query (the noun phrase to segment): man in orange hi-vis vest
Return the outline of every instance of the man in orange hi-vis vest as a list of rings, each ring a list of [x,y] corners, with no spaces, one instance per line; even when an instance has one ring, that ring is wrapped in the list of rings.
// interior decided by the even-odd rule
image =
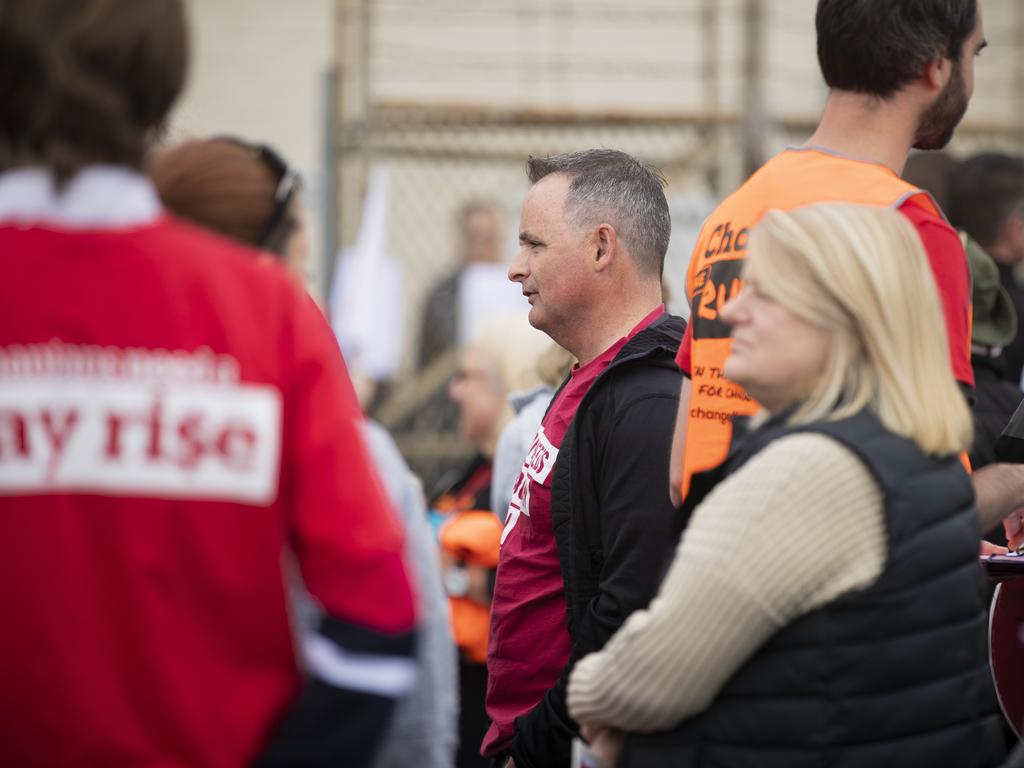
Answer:
[[[884,0],[819,0],[816,18],[819,63],[831,92],[818,128],[804,146],[787,149],[760,168],[705,221],[692,254],[686,279],[686,292],[691,304],[691,320],[676,359],[684,374],[672,452],[671,494],[677,505],[686,496],[692,474],[716,467],[726,456],[732,435],[732,417],[754,413],[759,407],[744,391],[721,375],[730,348],[729,327],[718,317],[722,306],[741,288],[741,272],[750,232],[768,209],[789,209],[829,200],[895,207],[914,224],[926,247],[943,304],[953,372],[968,394],[974,389],[970,360],[970,290],[968,265],[961,243],[931,197],[899,178],[911,148],[938,149],[946,145],[965,112],[974,88],[974,59],[986,45],[978,0],[925,0],[911,5]],[[982,523],[996,523],[1024,502],[1024,469],[998,464],[974,476]],[[923,7],[930,11],[924,22],[919,15]]]

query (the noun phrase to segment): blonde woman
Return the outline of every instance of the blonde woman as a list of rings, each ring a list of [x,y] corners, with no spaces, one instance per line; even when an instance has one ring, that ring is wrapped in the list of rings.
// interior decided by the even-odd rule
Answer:
[[[550,344],[548,337],[530,325],[525,314],[497,315],[485,323],[461,354],[459,369],[449,388],[449,395],[459,406],[461,435],[477,449],[477,455],[451,487],[431,505],[449,520],[440,532],[441,556],[450,601],[455,639],[459,649],[459,746],[456,758],[456,768],[486,767],[490,761],[480,755],[480,745],[490,723],[485,709],[489,616],[502,527],[499,517],[487,511],[490,504],[495,449],[504,426],[514,417],[508,394],[539,384],[538,360]]]
[[[721,384],[740,383],[762,406],[750,432],[736,440],[724,465],[695,479],[687,501],[694,513],[658,595],[647,610],[635,613],[602,651],[582,659],[571,676],[568,699],[571,713],[610,761],[622,766],[845,766],[985,766],[998,764],[1003,748],[986,666],[984,587],[976,559],[979,534],[971,483],[956,455],[970,444],[972,419],[952,376],[937,293],[921,243],[911,225],[893,210],[825,203],[789,212],[771,211],[751,236],[742,292],[721,313],[735,337]]]

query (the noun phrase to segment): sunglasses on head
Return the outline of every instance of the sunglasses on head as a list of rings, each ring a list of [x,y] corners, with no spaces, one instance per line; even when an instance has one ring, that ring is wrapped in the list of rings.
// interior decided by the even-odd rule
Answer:
[[[288,211],[290,203],[301,186],[301,175],[289,165],[276,151],[266,144],[254,144],[232,136],[220,136],[213,139],[230,143],[255,153],[259,159],[269,168],[278,180],[278,183],[273,196],[274,209],[259,239],[260,246],[268,247]]]

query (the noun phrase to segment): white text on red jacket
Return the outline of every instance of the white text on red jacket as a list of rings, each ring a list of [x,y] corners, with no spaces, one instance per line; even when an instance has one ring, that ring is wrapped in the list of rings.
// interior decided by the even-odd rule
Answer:
[[[0,494],[82,492],[112,495],[223,500],[266,505],[276,497],[281,448],[281,397],[276,387],[239,381],[237,360],[203,349],[192,352],[77,346],[54,341],[48,344],[0,347]]]

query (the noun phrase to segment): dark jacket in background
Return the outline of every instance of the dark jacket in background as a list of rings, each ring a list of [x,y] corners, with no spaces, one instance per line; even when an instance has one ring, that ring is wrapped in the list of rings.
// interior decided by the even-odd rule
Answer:
[[[1006,367],[1004,359],[972,355],[972,364],[975,375],[975,401],[973,411],[975,434],[974,441],[969,455],[972,467],[976,469],[998,461],[995,450],[997,440],[1024,397],[1019,387],[1006,379]]]
[[[1005,378],[1006,364],[1001,357],[994,358],[981,355],[972,355],[972,364],[975,376],[974,402],[972,411],[975,433],[969,457],[974,470],[999,461],[996,452],[996,442],[1024,397],[1020,388]],[[993,543],[1003,545],[1007,543],[1001,523],[990,532],[986,532],[984,538]]]
[[[461,268],[444,276],[430,291],[424,307],[418,359],[418,366],[422,369],[443,353],[456,345],[457,332],[458,288]]]
[[[566,711],[567,680],[576,660],[601,648],[633,611],[647,606],[657,590],[666,560],[672,556],[685,520],[672,505],[668,493],[669,458],[682,374],[673,360],[686,326],[683,319],[665,314],[630,340],[583,398],[562,443],[552,474],[551,513],[565,587],[568,627],[572,643],[571,657],[557,683],[531,712],[515,720],[515,737],[509,750],[519,768],[543,768],[569,765],[571,742],[579,728]]]
[[[1024,331],[1018,331],[1016,338],[1003,349],[1003,358],[1006,364],[1005,378],[1019,387],[1024,369]],[[1000,282],[1009,295],[1015,309],[1018,318],[1024,318],[1024,288],[1019,285],[1014,274],[1014,269],[1013,265],[998,264]]]

